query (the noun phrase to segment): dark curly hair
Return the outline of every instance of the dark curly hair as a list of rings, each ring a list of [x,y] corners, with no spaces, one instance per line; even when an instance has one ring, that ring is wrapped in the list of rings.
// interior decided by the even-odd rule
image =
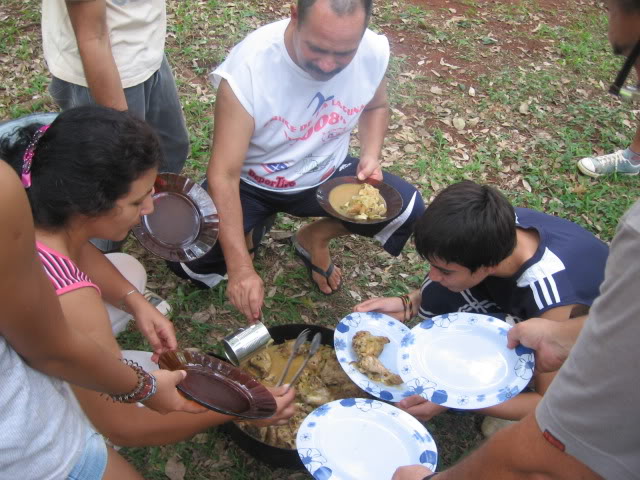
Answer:
[[[160,165],[162,158],[161,148],[156,135],[145,122],[127,113],[99,106],[85,106],[67,110],[58,116],[36,144],[31,170],[32,184],[27,191],[36,226],[46,229],[55,230],[65,227],[71,217],[78,214],[95,217],[107,212],[114,207],[117,200],[128,193],[133,182],[146,172]],[[0,142],[0,156],[21,174],[24,153],[35,133],[43,125],[35,123],[18,129]]]
[[[481,267],[495,266],[508,257],[514,250],[516,242],[515,212],[508,200],[495,188],[468,181],[464,181],[448,187],[439,193],[423,214],[414,224],[414,237],[417,251],[427,261],[437,259],[450,263],[456,263],[469,269],[472,273]]]

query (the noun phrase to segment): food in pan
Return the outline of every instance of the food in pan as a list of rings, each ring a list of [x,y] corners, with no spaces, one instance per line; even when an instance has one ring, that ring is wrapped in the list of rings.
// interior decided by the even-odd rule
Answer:
[[[298,428],[309,413],[319,406],[337,399],[367,396],[346,374],[338,362],[334,351],[330,346],[322,345],[317,353],[311,358],[296,385],[296,414],[290,419],[288,424],[282,426],[256,427],[249,423],[238,422],[239,427],[255,438],[270,445],[282,448],[294,449]],[[290,354],[294,340],[289,340],[284,343],[270,346],[250,359],[242,368],[252,374],[265,385],[274,386],[279,379]],[[302,345],[299,355],[294,359],[284,384],[288,382],[300,365],[308,352],[309,344]]]

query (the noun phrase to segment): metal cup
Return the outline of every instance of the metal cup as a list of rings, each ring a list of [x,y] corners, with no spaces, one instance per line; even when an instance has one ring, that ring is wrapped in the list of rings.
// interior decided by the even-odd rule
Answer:
[[[250,357],[267,346],[273,340],[264,323],[258,322],[250,326],[241,328],[232,334],[225,337],[222,341],[226,356],[234,365],[239,366],[241,362]]]

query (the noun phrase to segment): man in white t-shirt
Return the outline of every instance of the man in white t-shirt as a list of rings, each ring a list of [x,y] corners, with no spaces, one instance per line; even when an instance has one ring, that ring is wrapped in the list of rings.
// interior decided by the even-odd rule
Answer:
[[[49,92],[62,110],[82,105],[97,104],[121,110],[127,110],[148,122],[159,136],[165,160],[160,170],[179,173],[184,165],[189,149],[189,139],[177,92],[174,78],[164,53],[166,30],[166,0],[42,0],[42,30],[44,57],[52,76]]]
[[[379,159],[389,117],[385,74],[389,58],[389,46],[386,37],[366,29],[371,12],[371,0],[300,0],[291,9],[291,18],[267,25],[253,32],[233,49],[228,57],[212,74],[212,81],[218,88],[216,105],[213,154],[208,169],[208,188],[218,208],[220,219],[220,245],[203,258],[187,264],[171,264],[170,268],[180,275],[209,286],[216,285],[227,271],[229,278],[227,293],[232,303],[251,321],[259,318],[264,293],[262,280],[254,269],[249,249],[256,247],[274,215],[283,212],[302,217],[326,217],[303,227],[293,238],[294,251],[305,263],[320,291],[331,295],[341,284],[341,271],[333,265],[328,246],[331,239],[352,233],[376,238],[389,253],[398,256],[410,235],[413,222],[425,209],[419,191],[404,180],[381,170]],[[316,201],[315,193],[318,186],[329,179],[348,175],[381,180],[394,186],[403,196],[403,209],[396,219],[376,225],[358,225],[329,218]],[[350,133],[357,125],[361,149],[359,159],[348,156]]]

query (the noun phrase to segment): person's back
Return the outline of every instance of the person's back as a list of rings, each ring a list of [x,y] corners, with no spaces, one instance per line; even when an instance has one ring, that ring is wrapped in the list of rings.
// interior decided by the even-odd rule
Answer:
[[[590,307],[599,292],[599,287],[604,278],[604,267],[608,254],[608,247],[594,235],[578,225],[567,220],[530,209],[515,207],[516,228],[535,230],[539,237],[539,245],[534,255],[522,265],[515,275],[505,278],[489,276],[483,282],[488,294],[503,311],[519,319],[525,319],[541,315],[550,309],[566,305],[581,305],[583,311]]]

